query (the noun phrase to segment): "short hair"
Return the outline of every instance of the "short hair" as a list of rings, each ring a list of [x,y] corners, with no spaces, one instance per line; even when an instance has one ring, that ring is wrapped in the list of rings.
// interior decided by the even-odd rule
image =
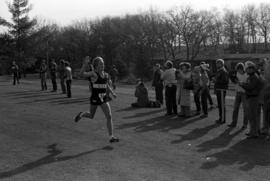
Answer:
[[[220,64],[224,65],[224,60],[222,59],[218,59],[217,58],[216,63],[222,63]]]
[[[244,63],[240,62],[236,64],[236,70],[244,70],[245,68],[245,67]]]
[[[99,57],[95,57],[92,62],[94,68],[98,68],[97,67],[99,63],[99,62],[103,61],[103,58],[98,56]]]

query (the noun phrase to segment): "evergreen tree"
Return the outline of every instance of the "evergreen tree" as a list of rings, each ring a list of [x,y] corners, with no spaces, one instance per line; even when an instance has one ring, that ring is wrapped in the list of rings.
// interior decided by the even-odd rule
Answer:
[[[14,51],[15,59],[20,60],[18,61],[25,60],[26,56],[28,40],[31,35],[31,28],[36,24],[36,20],[35,19],[31,20],[30,19],[28,15],[29,12],[32,8],[31,4],[30,6],[28,0],[13,0],[13,2],[8,4],[9,11],[12,15],[12,22],[9,22],[2,18],[0,18],[0,25],[8,27],[9,32],[8,30],[10,36],[12,37],[15,47],[14,46]]]
[[[30,35],[31,31],[30,31],[32,27],[36,24],[36,20],[30,20],[28,16],[29,11],[32,9],[32,6],[28,4],[28,0],[13,0],[13,3],[8,4],[9,10],[9,11],[12,15],[12,22],[9,27],[9,32],[14,39],[16,46],[17,53],[20,55],[24,53],[27,46],[27,39]]]

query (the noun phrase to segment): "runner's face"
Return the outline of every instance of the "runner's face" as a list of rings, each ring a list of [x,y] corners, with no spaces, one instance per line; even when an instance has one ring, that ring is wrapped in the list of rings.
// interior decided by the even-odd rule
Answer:
[[[98,68],[97,66],[98,71],[103,71],[104,69],[104,61],[102,60],[100,60],[98,64]]]

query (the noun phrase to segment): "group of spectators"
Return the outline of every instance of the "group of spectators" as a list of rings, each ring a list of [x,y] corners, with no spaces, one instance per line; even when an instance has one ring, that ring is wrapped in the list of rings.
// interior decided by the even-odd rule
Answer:
[[[270,85],[270,66],[269,59],[264,59],[261,63],[257,65],[251,61],[248,61],[244,63],[238,63],[235,68],[237,73],[230,75],[224,65],[224,60],[218,59],[216,62],[217,71],[212,77],[209,65],[202,61],[200,65],[193,67],[187,62],[183,62],[179,64],[179,69],[174,68],[173,61],[166,61],[164,72],[161,68],[160,64],[156,64],[154,68],[154,76],[152,85],[155,89],[156,99],[160,104],[163,104],[163,90],[165,87],[165,93],[166,115],[177,115],[180,117],[187,117],[198,115],[202,118],[208,117],[208,99],[210,104],[210,108],[213,108],[213,102],[210,93],[210,82],[214,82],[214,92],[216,96],[219,117],[216,121],[217,124],[222,124],[226,123],[226,94],[228,89],[229,81],[235,84],[235,91],[234,108],[231,122],[228,126],[232,128],[237,126],[239,108],[242,103],[244,118],[242,129],[246,129],[249,123],[249,131],[246,135],[250,138],[257,138],[261,134],[269,135],[270,111]],[[193,92],[193,99],[195,103],[196,111],[195,115],[191,112],[192,94]],[[263,116],[263,125],[261,128],[261,111]],[[178,104],[180,107],[180,114],[178,110]]]
[[[57,73],[60,79],[61,89],[63,94],[67,94],[67,97],[70,98],[72,97],[71,91],[72,75],[72,70],[69,62],[62,59],[60,61],[60,65],[58,66],[54,60],[51,61],[49,66],[47,65],[45,60],[42,60],[42,62],[39,69],[41,84],[41,89],[42,91],[47,90],[47,84],[46,79],[47,81],[47,74],[49,69],[50,76],[52,83],[53,88],[52,92],[56,92],[57,90],[57,83],[56,78],[57,80]]]

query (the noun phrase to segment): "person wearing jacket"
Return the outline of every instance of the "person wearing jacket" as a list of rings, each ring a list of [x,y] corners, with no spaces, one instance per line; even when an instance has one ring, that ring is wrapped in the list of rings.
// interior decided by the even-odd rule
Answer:
[[[201,103],[200,98],[201,88],[200,81],[201,79],[200,66],[195,66],[192,73],[193,86],[193,90],[194,100],[196,108],[196,115],[200,115],[201,111]]]
[[[191,106],[191,90],[186,88],[185,85],[184,87],[186,81],[188,81],[192,80],[191,71],[191,64],[187,62],[182,62],[184,63],[180,63],[180,69],[179,69],[176,77],[179,81],[179,94],[181,111],[179,115],[177,116],[181,117],[185,117],[187,118],[191,116],[190,110]]]
[[[66,90],[65,77],[65,68],[66,70],[65,65],[65,60],[61,59],[60,61],[60,65],[58,67],[58,72],[60,80],[61,90],[62,90],[62,94],[66,94]]]
[[[209,90],[208,88],[209,82],[209,78],[207,73],[207,69],[208,69],[206,65],[204,64],[205,65],[200,65],[200,69],[201,77],[200,81],[201,93],[201,101],[203,113],[203,114],[199,117],[204,118],[208,117],[208,106],[207,102]]]
[[[46,60],[42,60],[42,63],[40,67],[40,73],[41,83],[41,87],[42,91],[45,90],[47,90],[47,85],[46,81],[47,77],[47,69]]]
[[[245,90],[247,103],[248,118],[250,127],[249,133],[245,134],[249,137],[246,138],[258,138],[259,132],[259,127],[258,112],[259,100],[259,96],[262,86],[262,84],[260,80],[258,75],[254,72],[256,72],[256,66],[253,62],[249,61],[247,61],[245,65],[246,67],[246,71],[248,75],[247,81],[243,83],[239,83],[240,86]]]
[[[177,85],[176,74],[176,70],[173,66],[173,65],[172,61],[167,60],[165,64],[166,70],[162,73],[161,78],[164,82],[165,88],[165,95],[166,107],[167,111],[166,115],[171,115],[174,113],[176,116],[177,114],[177,110],[176,97]]]
[[[149,102],[148,91],[143,82],[141,81],[143,80],[138,80],[138,81],[135,91],[135,97],[137,97],[137,101],[136,103],[132,103],[131,106],[134,107],[147,107],[149,106]]]
[[[243,83],[247,81],[247,79],[248,75],[246,74],[244,64],[242,63],[238,63],[236,66],[236,72],[237,70],[234,80],[236,93],[235,98],[233,111],[232,120],[231,124],[228,125],[228,127],[236,127],[238,119],[238,115],[240,106],[242,103],[243,109],[243,114],[244,112],[243,120],[243,124],[242,129],[244,129],[247,127],[248,121],[247,108],[245,91],[242,87],[237,84],[239,83]]]
[[[56,60],[52,60],[50,66],[50,71],[51,79],[53,87],[53,88],[52,92],[56,92],[57,90],[57,84],[56,80],[57,76],[57,65],[55,61]]]
[[[266,139],[269,140],[270,140],[269,130],[270,124],[270,60],[268,59],[266,59],[264,63],[264,72],[265,82],[263,92],[264,99],[263,100],[264,118],[267,125],[268,123],[267,129],[265,129],[265,132],[267,135]]]
[[[156,64],[154,68],[154,76],[152,84],[152,87],[156,88],[155,89],[156,101],[159,101],[161,105],[162,103],[163,105],[163,82],[161,78],[161,75],[163,71],[161,70],[160,65],[161,64]]]
[[[226,91],[228,88],[229,79],[229,75],[227,71],[224,66],[224,60],[222,59],[218,59],[217,61],[216,59],[216,63],[217,71],[214,80],[215,81],[214,88],[216,94],[218,106],[219,115],[219,119],[215,122],[218,124],[224,124],[226,121],[226,114],[225,103]]]

